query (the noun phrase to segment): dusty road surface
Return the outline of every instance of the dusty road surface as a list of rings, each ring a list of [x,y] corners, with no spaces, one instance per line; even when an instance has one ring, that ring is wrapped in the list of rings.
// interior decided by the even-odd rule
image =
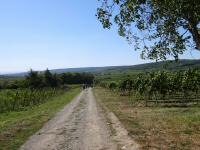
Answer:
[[[78,97],[77,97],[61,111],[51,120],[45,124],[45,125],[42,129],[32,136],[29,139],[19,150],[114,150],[118,149],[117,147],[117,143],[112,136],[103,113],[101,109],[97,105],[91,89],[90,87],[89,89],[82,91]],[[132,150],[133,148],[122,147],[122,149],[128,149]]]

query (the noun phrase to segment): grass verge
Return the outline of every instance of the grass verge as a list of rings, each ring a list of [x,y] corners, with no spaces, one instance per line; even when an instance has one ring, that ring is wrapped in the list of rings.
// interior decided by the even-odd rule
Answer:
[[[125,96],[121,97],[116,93],[102,88],[95,88],[94,92],[97,99],[111,111],[114,112],[119,119],[128,131],[130,136],[134,139],[141,145],[141,149],[147,150],[152,149],[173,150],[195,150],[200,149],[200,108],[196,107],[184,108],[178,108],[174,107],[170,108],[158,107],[140,107],[134,105],[134,99]]]
[[[45,103],[34,107],[25,111],[13,112],[1,113],[0,116],[0,150],[14,150],[18,148],[27,140],[29,136],[30,136],[40,129],[44,124],[46,122],[54,116],[56,112],[57,112],[73,99],[80,91],[80,88],[72,88],[64,94],[60,96],[54,98],[50,101],[48,101]]]

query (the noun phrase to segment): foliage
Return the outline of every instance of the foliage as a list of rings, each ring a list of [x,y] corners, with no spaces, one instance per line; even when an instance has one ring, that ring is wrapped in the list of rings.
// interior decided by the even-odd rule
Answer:
[[[94,75],[90,73],[64,73],[60,74],[52,73],[47,69],[46,71],[42,72],[33,71],[32,68],[28,73],[25,78],[7,78],[9,79],[0,78],[0,89],[21,89],[28,88],[32,89],[51,88],[63,87],[67,84],[93,84],[94,79]]]
[[[64,73],[60,75],[59,75],[61,83],[62,84],[93,84],[94,76],[93,74],[89,73]]]
[[[26,77],[25,81],[26,79],[26,85],[31,88],[41,88],[43,86],[42,83],[42,76],[40,75],[39,74],[37,71],[33,71],[32,68]]]
[[[48,69],[44,72],[44,85],[48,87],[57,87],[58,85],[57,75],[56,74],[52,74]]]
[[[108,85],[110,90],[112,90],[116,89],[118,85],[117,86],[117,82],[110,82],[109,85]]]
[[[14,111],[18,111],[23,110],[29,107],[40,104],[45,102],[51,98],[58,95],[62,94],[66,90],[62,89],[55,89],[49,88],[51,89],[39,89],[41,90],[35,89],[27,89],[5,90],[0,91],[0,114],[1,112]]]
[[[68,88],[68,84],[93,84],[94,77],[93,74],[87,73],[70,73],[56,74],[52,74],[48,69],[44,72],[40,72],[34,71],[31,69],[27,76],[26,75],[25,79],[15,80],[11,82],[5,82],[0,91],[0,113],[2,112],[13,111],[18,111],[23,110],[29,107],[43,103],[52,97],[62,93]]]
[[[200,50],[200,35],[199,31],[200,19],[200,1],[198,0],[137,0],[98,0],[102,2],[102,4],[97,10],[97,15],[104,28],[110,29],[113,22],[118,25],[118,32],[120,36],[125,37],[130,43],[134,42],[134,46],[135,50],[142,50],[141,55],[142,58],[147,58],[151,59],[162,60],[167,58],[167,56],[172,56],[176,58],[190,47]],[[139,30],[135,30],[134,26],[135,27]]]
[[[173,96],[177,96],[182,95],[182,98],[187,99],[187,97],[189,98],[193,97],[198,96],[198,95],[200,91],[200,74],[199,70],[195,69],[187,69],[189,70],[172,72],[166,71],[162,71],[145,73],[141,73],[136,76],[133,78],[126,79],[120,82],[119,86],[118,87],[120,92],[125,92],[137,94],[144,97],[144,99],[148,100],[153,99],[163,99],[161,100],[169,99]],[[112,83],[107,82],[107,86],[108,85]]]

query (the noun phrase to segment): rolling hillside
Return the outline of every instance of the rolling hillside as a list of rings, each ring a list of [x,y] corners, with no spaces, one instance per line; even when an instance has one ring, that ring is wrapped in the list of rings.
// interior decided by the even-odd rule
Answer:
[[[184,70],[190,68],[200,68],[200,59],[193,60],[189,60],[183,59],[185,60],[179,60],[178,62],[172,61],[163,61],[159,62],[142,64],[129,66],[116,66],[98,67],[92,67],[76,68],[58,69],[51,70],[51,72],[56,73],[76,72],[82,72],[101,73],[119,73],[138,72],[148,71],[159,70],[173,70],[171,71],[178,70]],[[24,76],[28,73],[26,72],[22,72],[24,73],[9,74],[8,76]]]

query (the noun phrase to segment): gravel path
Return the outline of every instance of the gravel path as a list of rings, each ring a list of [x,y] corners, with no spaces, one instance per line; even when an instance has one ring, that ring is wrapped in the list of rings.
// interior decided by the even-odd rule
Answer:
[[[111,134],[105,118],[101,108],[98,107],[91,88],[82,91],[70,104],[66,105],[64,109],[59,112],[53,119],[46,123],[42,129],[32,136],[29,139],[19,150],[117,150],[118,148],[117,140],[115,136],[111,136]],[[133,150],[133,148],[130,148],[130,143],[128,143],[129,146],[127,147],[122,146],[121,149]],[[113,120],[111,124],[115,124],[115,120]],[[124,138],[124,135],[122,136],[118,136],[116,137]],[[115,128],[119,128],[119,124],[116,123],[117,127]],[[120,142],[120,146],[124,144]]]

